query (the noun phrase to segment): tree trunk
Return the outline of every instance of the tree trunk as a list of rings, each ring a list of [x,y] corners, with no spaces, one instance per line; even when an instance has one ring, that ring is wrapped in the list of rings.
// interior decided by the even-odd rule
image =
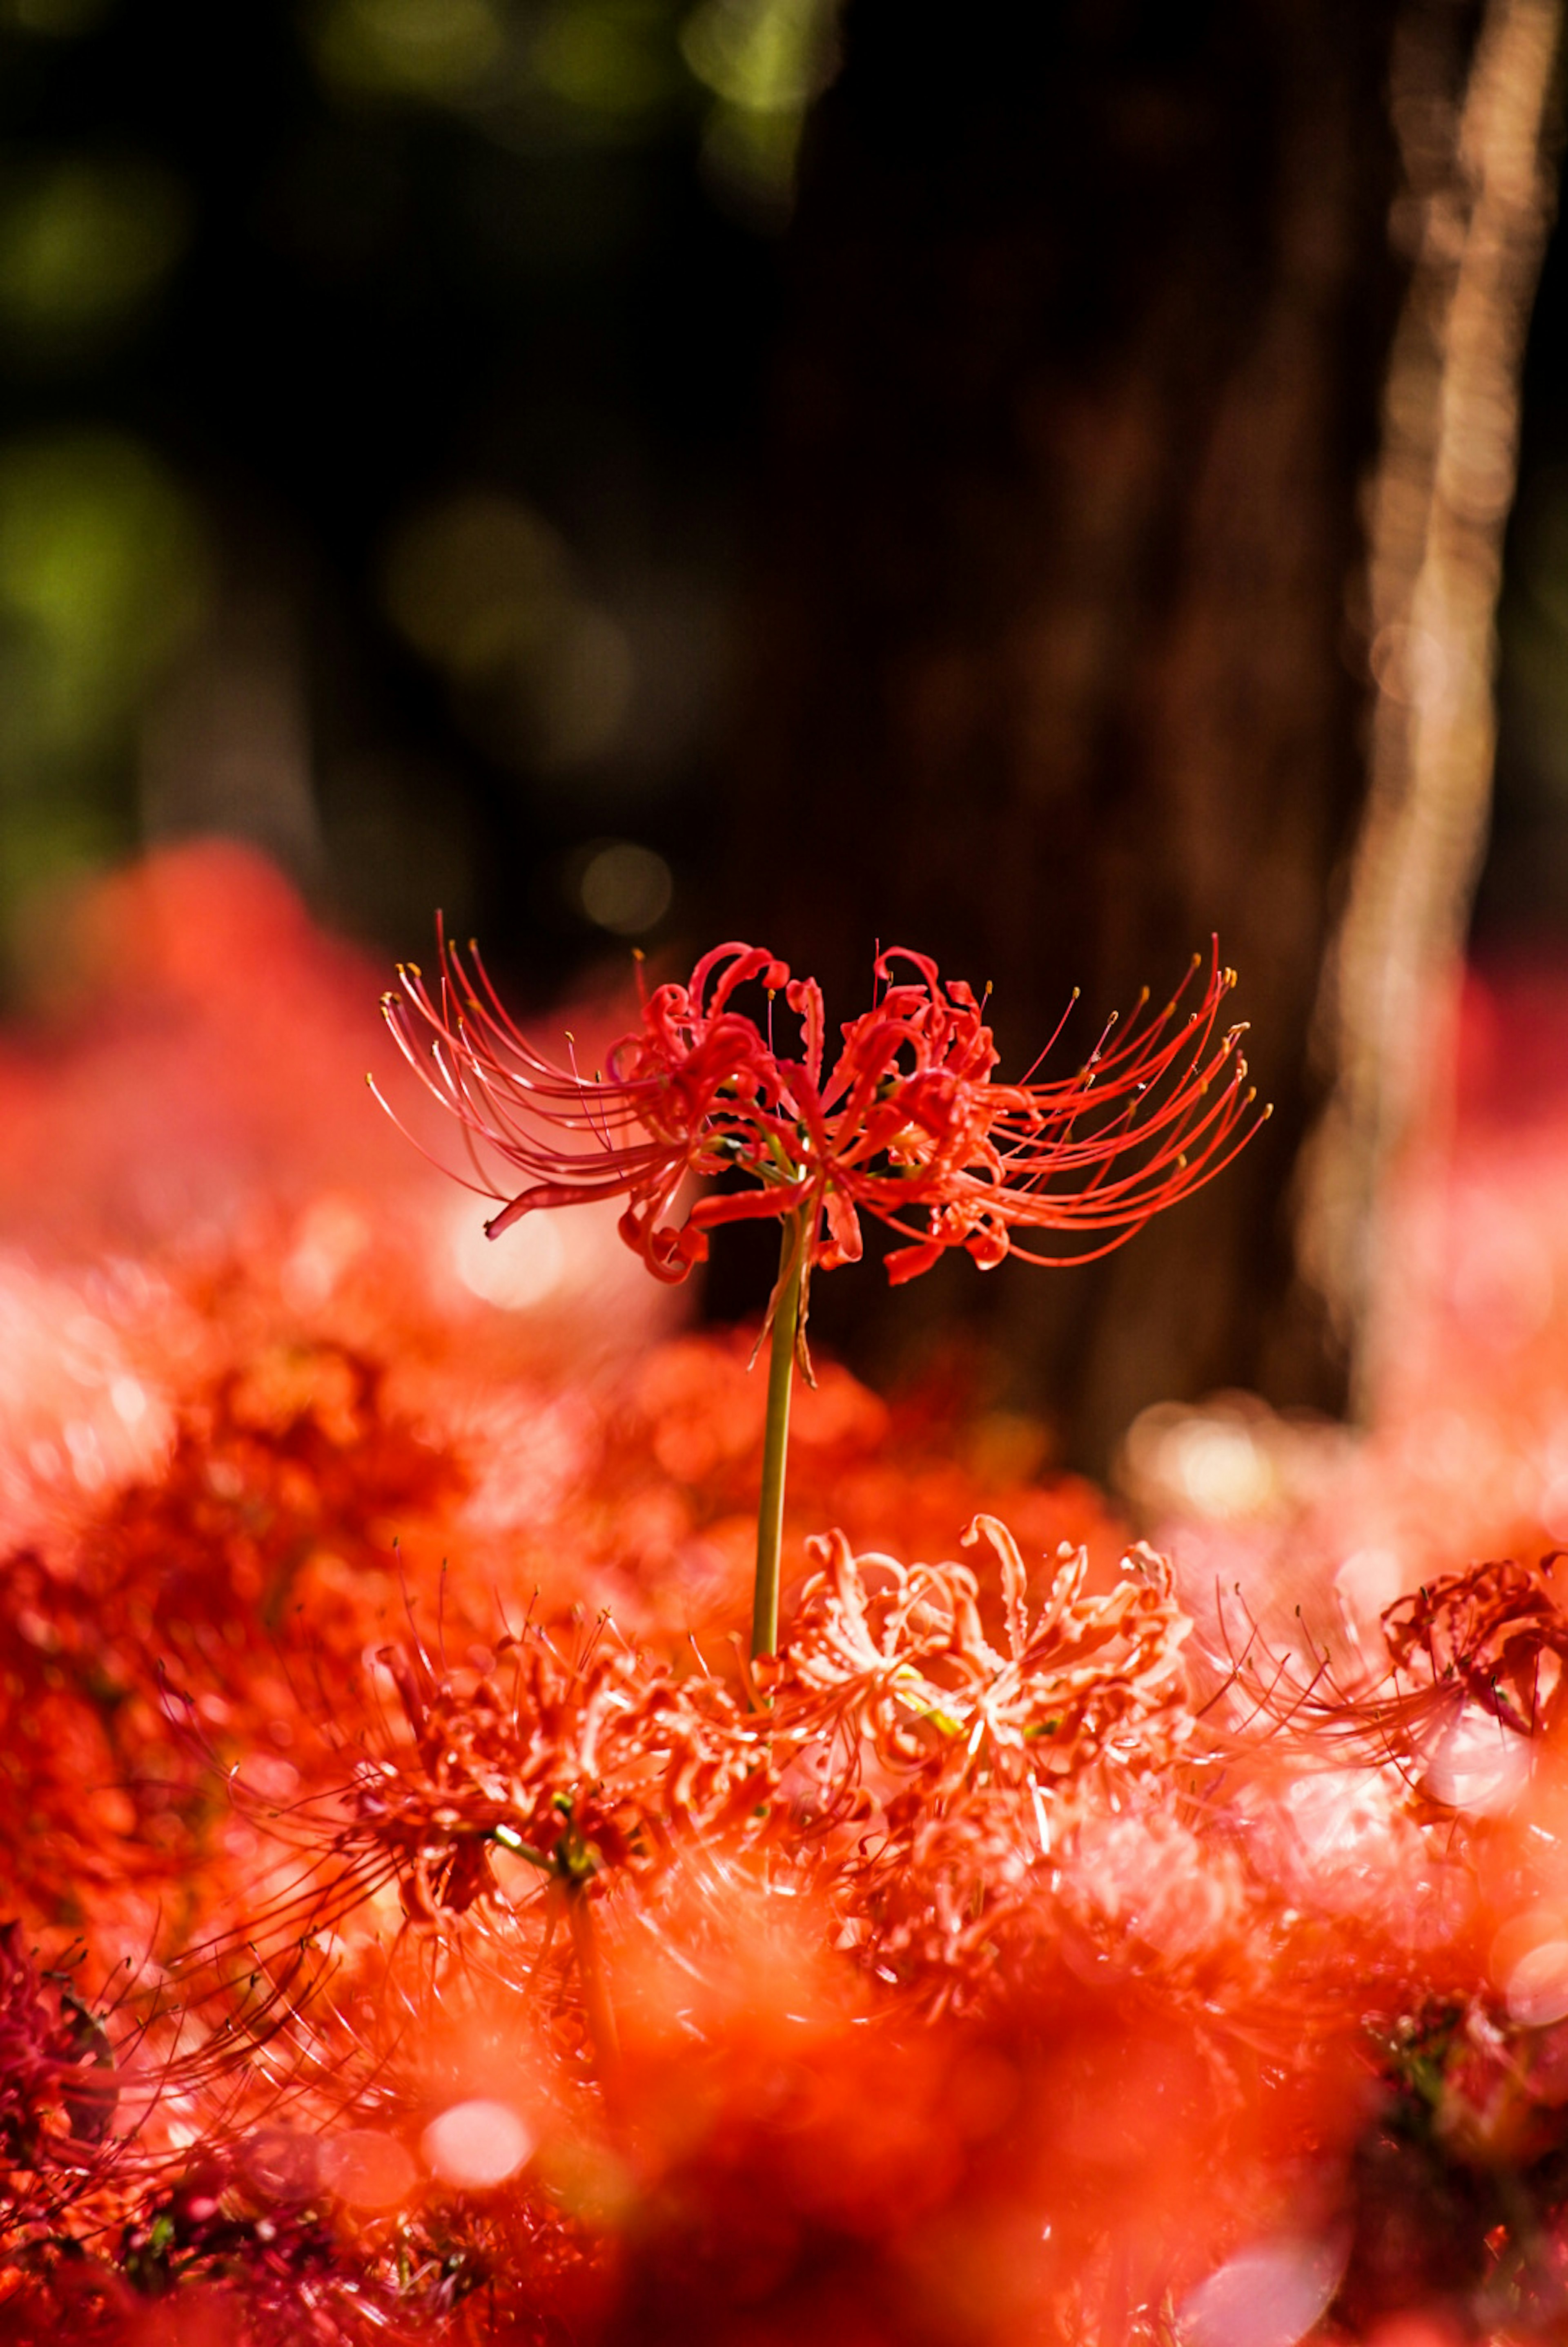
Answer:
[[[1225,1176],[1098,1267],[1058,1274],[952,1264],[890,1298],[864,1270],[820,1282],[814,1326],[858,1362],[887,1374],[961,1317],[991,1363],[993,1399],[1051,1410],[1069,1459],[1099,1469],[1139,1407],[1241,1383],[1283,1403],[1341,1404],[1347,1356],[1319,1295],[1298,1274],[1290,1223],[1293,1170],[1334,1071],[1313,1077],[1309,1041],[1342,870],[1364,800],[1369,608],[1359,497],[1379,449],[1379,396],[1407,274],[1387,231],[1402,178],[1386,99],[1398,12],[1389,0],[1216,0],[1207,8],[932,7],[924,0],[848,0],[843,71],[814,118],[792,245],[795,315],[779,383],[724,897],[739,928],[822,978],[842,1016],[865,1000],[873,940],[917,945],[978,985],[991,979],[1003,1075],[1027,1066],[1075,983],[1084,995],[1060,1050],[1064,1062],[1145,986],[1166,993],[1213,931],[1239,973],[1252,1070],[1276,1116]],[[1460,90],[1480,10],[1420,0]],[[735,1261],[716,1266],[716,1308],[746,1301]]]
[[[1396,44],[1391,92],[1406,179],[1394,225],[1413,266],[1388,368],[1381,456],[1369,502],[1369,623],[1376,698],[1370,740],[1369,795],[1325,978],[1319,1040],[1332,1088],[1299,1167],[1299,1255],[1348,1345],[1355,1409],[1370,1419],[1398,1365],[1385,1328],[1405,1311],[1400,1177],[1417,1152],[1443,1143],[1464,944],[1490,812],[1495,735],[1495,623],[1505,523],[1514,496],[1524,338],[1550,222],[1560,127],[1554,96],[1562,0],[1488,0],[1461,89],[1441,15],[1412,10]]]

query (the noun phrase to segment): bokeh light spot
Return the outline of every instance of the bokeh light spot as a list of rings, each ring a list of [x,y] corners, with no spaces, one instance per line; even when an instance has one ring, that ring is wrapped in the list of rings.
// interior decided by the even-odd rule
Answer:
[[[496,2186],[513,2176],[533,2154],[534,2137],[509,2105],[478,2097],[449,2107],[425,2128],[420,2144],[429,2169],[441,2180],[462,2188],[481,2189]]]
[[[506,45],[504,26],[487,0],[333,0],[314,21],[312,43],[319,69],[328,81],[368,91],[437,98],[459,95],[496,65]]]
[[[114,160],[76,156],[21,175],[0,190],[0,315],[14,343],[47,350],[97,339],[119,328],[161,284],[185,248],[189,206],[180,183],[164,167],[140,159]]]
[[[1478,1706],[1467,1704],[1439,1738],[1420,1780],[1421,1789],[1441,1805],[1473,1815],[1492,1816],[1506,1810],[1523,1788],[1530,1773],[1530,1741]]]
[[[383,594],[388,615],[411,645],[447,674],[460,723],[489,753],[511,763],[556,774],[586,764],[614,745],[627,714],[635,676],[630,645],[620,623],[583,592],[569,549],[550,524],[514,499],[489,490],[469,490],[422,509],[408,518],[392,538],[383,571]]]
[[[1525,2027],[1545,2027],[1568,2017],[1568,1942],[1559,1938],[1546,1941],[1529,1950],[1512,1969],[1506,1983],[1506,2000],[1511,2018]]]
[[[354,2129],[328,2139],[321,2146],[320,2158],[321,2178],[329,2189],[348,2207],[372,2211],[397,2206],[411,2194],[418,2177],[412,2156],[396,2138],[374,2129]]]
[[[10,619],[18,636],[0,736],[0,764],[17,757],[81,750],[95,743],[136,704],[151,673],[187,641],[203,611],[208,570],[198,521],[182,492],[146,449],[108,434],[67,434],[14,445],[0,460],[0,614]]]
[[[618,936],[636,936],[653,928],[667,911],[673,897],[673,878],[667,862],[654,851],[629,842],[610,842],[592,853],[582,872],[577,891],[583,912],[595,925]]]
[[[545,1302],[561,1285],[567,1267],[566,1245],[555,1222],[546,1214],[529,1214],[494,1243],[485,1236],[481,1214],[473,1199],[464,1199],[452,1220],[451,1260],[459,1280],[471,1294],[504,1310],[524,1310]]]
[[[685,20],[680,32],[680,47],[692,74],[720,98],[747,111],[786,115],[801,109],[830,80],[836,59],[834,0],[707,0]]]
[[[70,39],[93,30],[110,12],[115,0],[0,0],[0,28],[48,39]]]
[[[316,2191],[322,2173],[321,2147],[317,2138],[294,2128],[274,2127],[259,2129],[242,2146],[241,2161],[248,2184],[265,2199],[284,2204],[304,2200]]]
[[[669,40],[668,9],[655,0],[572,0],[572,5],[554,8],[535,38],[531,60],[541,85],[575,108],[630,124],[661,111],[678,95],[679,67]]]
[[[1322,2317],[1338,2284],[1344,2262],[1342,2252],[1328,2244],[1308,2240],[1279,2240],[1254,2246],[1231,2259],[1188,2296],[1180,2311],[1176,2331],[1186,2347],[1293,2347]]]
[[[680,48],[689,70],[718,99],[703,134],[703,169],[715,194],[762,227],[782,225],[792,199],[796,162],[807,107],[831,81],[838,68],[837,0],[703,0],[680,26]]]

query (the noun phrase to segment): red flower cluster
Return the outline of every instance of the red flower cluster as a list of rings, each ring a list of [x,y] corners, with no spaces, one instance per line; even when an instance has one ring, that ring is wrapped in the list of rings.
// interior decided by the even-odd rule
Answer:
[[[1027,1483],[1026,1429],[975,1412],[962,1364],[886,1406],[830,1365],[797,1415],[779,1643],[740,1661],[751,1499],[776,1425],[737,1336],[687,1336],[636,1357],[589,1216],[562,1229],[565,1309],[500,1308],[451,1286],[449,1225],[421,1170],[314,1112],[358,1067],[357,969],[323,965],[281,893],[189,853],[134,895],[178,880],[153,991],[61,1053],[0,1053],[0,2341],[127,2347],[524,2347],[1072,2342],[1082,2347],[1330,2339],[1349,2347],[1561,2341],[1568,2240],[1568,1635],[1561,1560],[1453,1568],[1560,1540],[1568,1453],[1568,1242],[1533,1255],[1512,1203],[1528,1180],[1559,1216],[1566,1125],[1429,1221],[1437,1303],[1402,1298],[1403,1416],[1343,1449],[1240,1409],[1218,1423],[1268,1460],[1328,1458],[1308,1502],[1262,1475],[1257,1512],[1177,1522],[1176,1569],[1119,1534],[1087,1485]],[[912,1252],[1057,1230],[1092,1248],[1218,1163],[1243,1135],[1233,1040],[1212,1030],[1224,979],[1059,1087],[996,1085],[981,1004],[902,961],[829,1071],[813,989],[779,1000],[780,1058],[760,1004],[774,967],[735,951],[654,999],[602,1081],[523,1065],[482,977],[446,960],[429,1019],[404,1003],[404,1040],[555,1162],[499,1157],[472,1123],[476,1182],[613,1195],[675,1276],[735,1205],[670,1187],[678,1174],[742,1184],[826,1263],[878,1213]]]
[[[505,1012],[474,946],[467,958],[443,938],[434,989],[412,964],[400,969],[402,991],[382,999],[386,1020],[410,1064],[463,1128],[476,1191],[504,1202],[485,1227],[493,1237],[536,1209],[625,1197],[621,1233],[659,1278],[677,1282],[707,1255],[709,1232],[727,1222],[802,1214],[809,1271],[860,1258],[862,1213],[874,1215],[908,1242],[886,1259],[895,1284],[927,1270],[945,1249],[962,1245],[983,1269],[1013,1252],[1033,1263],[1058,1260],[1044,1235],[1064,1234],[1075,1261],[1107,1252],[1222,1169],[1251,1132],[1239,1026],[1217,1033],[1219,1009],[1236,980],[1213,954],[1199,997],[1186,1007],[1198,959],[1165,1010],[1145,1018],[1146,995],[1117,1043],[1110,1025],[1074,1075],[1005,1084],[993,1081],[998,1054],[972,989],[942,979],[931,958],[897,948],[877,958],[874,1007],[843,1026],[839,1057],[827,1071],[821,989],[761,948],[729,942],[703,957],[687,984],[663,984],[644,1000],[641,1026],[612,1047],[606,1073],[587,1078],[545,1057]],[[802,1026],[799,1056],[788,1058],[772,1041],[772,1002],[780,993]],[[685,1183],[739,1174],[748,1184],[702,1196],[676,1222]],[[748,983],[766,991],[765,1024],[735,1004]]]
[[[87,2172],[110,2118],[115,2099],[109,2039],[60,1973],[42,1974],[24,1943],[21,1924],[15,1920],[0,1924],[0,2198],[14,2198],[32,2216],[46,2212],[51,2196],[66,2198],[70,2176]]]

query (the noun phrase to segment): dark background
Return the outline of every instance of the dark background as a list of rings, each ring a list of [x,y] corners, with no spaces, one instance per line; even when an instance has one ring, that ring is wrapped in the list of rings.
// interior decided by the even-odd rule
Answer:
[[[425,944],[435,902],[534,989],[555,989],[607,946],[580,901],[584,850],[623,838],[668,859],[674,897],[657,919],[657,879],[619,916],[629,935],[701,935],[747,512],[780,300],[779,243],[799,100],[763,84],[753,169],[703,155],[729,108],[687,65],[679,35],[694,11],[661,5],[521,10],[432,0],[223,7],[17,2],[0,46],[0,626],[15,700],[0,751],[0,853],[14,989],[26,992],[26,902],[92,861],[183,830],[233,828],[279,853],[332,917],[404,953]]]
[[[1414,20],[1461,93],[1480,12],[1455,0],[946,7],[902,0],[330,0],[206,8],[141,0],[0,0],[0,964],[12,1009],[48,1017],[53,909],[79,877],[148,844],[214,829],[252,838],[283,861],[323,914],[392,955],[425,951],[437,903],[529,1003],[623,972],[633,942],[674,968],[740,928],[820,973],[851,1010],[876,934],[934,949],[954,975],[993,979],[1006,1064],[1027,1061],[1076,979],[1098,1012],[1171,981],[1213,927],[1244,972],[1275,1124],[1214,1207],[1141,1240],[1137,1275],[982,1284],[957,1264],[886,1317],[866,1275],[818,1300],[827,1337],[894,1366],[962,1313],[995,1359],[997,1397],[1055,1411],[1071,1453],[1095,1464],[1141,1400],[1235,1382],[1333,1408],[1343,1365],[1293,1282],[1285,1200],[1315,1099],[1304,1045],[1337,885],[1360,804],[1368,682],[1354,629],[1361,486],[1376,459],[1382,370],[1405,280],[1386,225],[1401,180],[1387,109],[1390,43]],[[1568,261],[1552,245],[1528,349],[1521,496],[1509,542],[1495,836],[1475,916],[1483,954],[1556,953],[1568,918]],[[772,1266],[738,1242],[710,1280],[711,1309],[754,1307]]]

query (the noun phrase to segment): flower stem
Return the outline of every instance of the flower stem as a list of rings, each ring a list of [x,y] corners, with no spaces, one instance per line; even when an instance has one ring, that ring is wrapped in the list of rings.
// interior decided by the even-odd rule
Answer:
[[[790,1401],[797,1346],[806,1234],[800,1214],[789,1216],[783,1225],[779,1286],[771,1333],[750,1655],[753,1659],[777,1652],[779,1573]]]
[[[600,2084],[607,2097],[616,2091],[619,2061],[618,2032],[605,1978],[593,1917],[585,1885],[567,1881],[565,1887],[566,1911],[583,1993],[585,2015],[596,2055]]]

